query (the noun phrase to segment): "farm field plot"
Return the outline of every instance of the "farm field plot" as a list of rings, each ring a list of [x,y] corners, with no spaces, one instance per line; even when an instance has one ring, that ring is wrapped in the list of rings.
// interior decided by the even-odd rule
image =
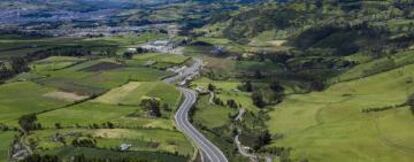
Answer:
[[[411,80],[414,75],[414,65],[410,65],[400,68],[365,78],[357,80],[335,84],[323,92],[314,92],[309,94],[288,96],[280,105],[276,106],[274,111],[270,112],[271,119],[267,124],[272,133],[279,133],[284,134],[284,138],[275,141],[272,146],[292,147],[292,157],[297,160],[306,158],[312,161],[405,161],[411,161],[414,157],[412,144],[414,135],[412,131],[408,131],[414,129],[414,119],[408,107],[399,107],[378,112],[362,113],[363,110],[371,108],[379,108],[399,105],[405,102],[407,98],[414,90]]]
[[[150,68],[140,67],[129,67],[119,63],[113,63],[114,60],[108,59],[101,60],[96,60],[88,61],[66,69],[54,71],[36,71],[35,74],[42,76],[48,76],[44,78],[35,81],[40,84],[57,88],[62,90],[84,95],[94,95],[102,93],[110,89],[124,84],[130,81],[149,81],[158,80],[163,77],[169,75],[169,73]]]
[[[177,64],[181,64],[190,59],[190,57],[181,55],[173,54],[154,53],[149,53],[147,54],[140,55],[136,55],[132,58],[135,60],[142,61],[153,61],[166,63]]]
[[[0,123],[10,124],[13,125],[17,125],[17,119],[22,115],[31,113],[35,113],[43,111],[61,107],[70,103],[70,102],[64,100],[60,100],[52,97],[43,96],[49,93],[59,91],[53,88],[41,86],[32,82],[25,81],[27,82],[18,82],[5,84],[0,86]]]
[[[0,39],[0,59],[6,59],[11,56],[22,56],[28,53],[33,52],[40,50],[58,46],[61,45],[69,45],[74,42],[75,42],[81,39],[65,38],[50,38],[44,39]]]
[[[88,126],[94,124],[100,124],[117,119],[124,117],[129,114],[135,111],[139,107],[121,106],[95,103],[89,102],[78,104],[73,106],[52,111],[38,115],[39,122],[45,127],[50,127],[50,128],[54,127],[55,123],[59,123],[63,126],[77,126],[75,125]]]
[[[161,110],[163,117],[161,118],[156,118],[148,117],[142,107],[138,106],[124,106],[109,104],[98,103],[94,101],[91,101],[80,104],[52,111],[38,115],[39,122],[41,123],[43,127],[54,128],[56,123],[58,123],[63,127],[75,127],[77,126],[88,127],[95,124],[100,125],[105,123],[110,122],[119,127],[137,128],[160,128],[172,130],[173,128],[173,123],[171,119],[170,121],[171,111]]]
[[[66,160],[70,160],[74,156],[83,156],[88,159],[109,159],[115,161],[121,159],[131,159],[139,161],[171,161],[184,162],[188,161],[188,157],[180,156],[175,155],[170,153],[165,153],[149,151],[129,151],[123,152],[104,149],[100,149],[84,147],[74,147],[66,146],[68,147],[63,147],[59,149],[53,150],[48,150],[43,152],[43,154],[56,155],[62,159]]]
[[[166,38],[168,36],[166,34],[151,32],[145,32],[147,33],[143,33],[137,36],[116,36],[110,37],[96,38],[84,39],[83,42],[84,43],[99,44],[99,42],[103,42],[107,44],[125,46],[133,46],[145,43],[149,41],[155,40],[162,39]]]
[[[57,70],[65,68],[80,62],[83,61],[84,61],[84,59],[75,57],[57,56],[53,56],[45,59],[34,62],[31,66],[32,69],[38,71]]]
[[[96,148],[109,148],[118,149],[121,144],[131,144],[129,151],[154,151],[167,152],[172,154],[176,153],[183,156],[190,156],[193,152],[192,146],[180,132],[171,130],[157,129],[60,129],[58,130],[42,130],[33,132],[28,138],[36,139],[38,143],[37,148],[43,150],[53,150],[61,148],[65,146],[63,143],[51,140],[57,134],[62,136],[67,143],[71,143],[74,139],[81,138],[91,138],[96,140]]]
[[[174,86],[168,85],[164,83],[159,81],[160,82],[130,82],[118,88],[115,88],[94,100],[96,102],[104,103],[109,104],[134,105],[139,105],[142,98],[149,97],[155,97],[161,99],[161,102],[168,104],[175,107],[177,106],[180,97],[180,93],[176,89]]]
[[[134,56],[132,61],[128,61],[132,64],[137,64],[143,66],[149,66],[158,69],[166,69],[175,66],[181,65],[185,63],[190,60],[190,57],[181,55],[174,54],[156,53],[145,53],[147,54],[142,54],[136,55]],[[149,65],[147,64],[152,63]]]
[[[17,119],[23,115],[37,112],[37,121],[43,129],[34,131],[27,137],[25,142],[36,141],[36,147],[34,151],[40,154],[56,155],[64,159],[69,159],[72,155],[93,154],[90,158],[112,158],[117,157],[151,160],[167,161],[173,159],[177,161],[185,161],[193,155],[193,146],[182,133],[177,131],[171,118],[180,101],[181,94],[173,85],[169,85],[159,80],[171,73],[142,66],[133,66],[112,58],[89,60],[82,58],[55,56],[31,63],[32,71],[21,74],[0,86],[0,122],[13,126],[17,126]],[[161,102],[161,117],[153,117],[148,115],[148,110],[140,106],[141,100],[152,96]],[[96,147],[77,147],[71,143],[80,134],[82,139],[91,137],[96,140]],[[67,144],[52,141],[56,134],[68,134],[65,138]],[[128,152],[119,152],[120,144],[132,144]],[[0,148],[0,153],[7,155],[8,144],[6,149]],[[1,132],[0,139],[6,138],[6,133]],[[98,97],[92,100],[85,100],[94,95]],[[84,101],[71,105],[73,103],[80,100]],[[108,123],[114,124],[109,129]]]

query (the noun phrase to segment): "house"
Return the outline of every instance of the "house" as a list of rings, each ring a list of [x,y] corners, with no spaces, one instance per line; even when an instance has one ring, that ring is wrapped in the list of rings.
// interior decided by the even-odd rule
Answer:
[[[199,86],[194,89],[200,94],[208,94],[209,92],[206,88]]]
[[[132,53],[136,53],[137,51],[137,49],[135,48],[127,48],[125,52]]]
[[[120,145],[120,150],[123,151],[128,151],[131,146],[132,148],[132,145],[130,144],[124,144],[126,143]]]

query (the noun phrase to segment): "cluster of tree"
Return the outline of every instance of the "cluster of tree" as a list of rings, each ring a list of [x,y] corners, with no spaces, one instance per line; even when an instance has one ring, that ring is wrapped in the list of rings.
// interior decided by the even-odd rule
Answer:
[[[384,111],[396,108],[399,108],[406,105],[405,102],[404,104],[394,105],[381,107],[371,108],[367,108],[362,110],[363,113],[378,112]]]
[[[265,95],[268,91],[262,90],[259,88],[254,88],[253,84],[249,81],[244,81],[239,87],[238,85],[238,89],[244,91],[248,92],[252,92],[251,98],[253,102],[254,105],[260,108],[263,108],[270,104],[275,104],[279,103],[283,100],[284,96],[284,87],[277,81],[273,81],[270,83],[268,88],[271,90],[271,94]],[[271,96],[269,97],[264,97],[266,96]]]
[[[133,49],[135,50],[129,50],[124,52],[122,56],[124,56],[122,57],[126,59],[130,59],[134,56],[132,55],[139,54],[150,52],[150,51],[144,48],[140,47],[136,48]]]
[[[224,103],[219,97],[215,96],[213,99],[214,104],[222,106],[226,105]]]
[[[208,90],[211,92],[215,92],[216,90],[216,86],[210,83],[208,85]]]
[[[10,127],[2,123],[0,123],[0,131],[6,131],[10,130]]]
[[[72,146],[77,147],[89,147],[93,148],[96,147],[97,141],[95,139],[83,137],[79,137],[75,139],[71,142]]]
[[[284,94],[285,88],[281,85],[279,81],[272,81],[269,85],[270,91],[271,89],[273,94],[272,97],[272,102],[276,104],[282,102],[283,98],[284,98]]]
[[[56,162],[61,161],[58,156],[54,155],[40,155],[36,153],[34,154],[33,154],[27,157],[23,160],[21,161],[24,162]]]
[[[53,136],[54,140],[54,141],[62,143],[63,145],[67,145],[66,144],[65,136],[59,133],[57,133]]]
[[[24,39],[31,38],[39,38],[48,36],[40,32],[34,31],[26,31],[20,30],[16,28],[12,29],[1,29],[0,32],[1,35],[10,35],[21,38],[26,38]]]
[[[145,110],[148,111],[150,116],[155,117],[161,117],[162,114],[161,113],[160,109],[161,103],[159,99],[154,98],[150,97],[152,98],[146,98],[141,100],[140,106]]]
[[[255,113],[247,111],[244,116],[243,118],[243,122],[239,124],[239,129],[242,128],[243,130],[241,134],[240,135],[240,140],[243,144],[244,145],[251,147],[255,152],[261,151],[265,148],[266,145],[270,144],[271,141],[274,140],[280,139],[282,135],[276,135],[273,137],[267,129],[267,127],[265,123],[270,118],[267,113],[262,110],[258,111],[260,112]],[[234,129],[233,132],[235,134],[239,134],[238,130]]]
[[[14,57],[8,62],[0,62],[0,80],[5,80],[10,78],[21,72],[25,72],[29,71],[28,63],[27,62],[24,58],[18,57]],[[8,66],[9,65],[11,66]]]
[[[237,103],[234,99],[229,99],[225,102],[222,102],[224,101],[219,98],[220,97],[215,96],[212,101],[214,102],[214,104],[222,106],[225,106],[236,109],[240,107],[241,107],[241,105]]]
[[[94,123],[89,125],[88,128],[91,129],[99,129],[103,128],[110,129],[114,129],[115,127],[115,125],[111,122],[107,121],[109,122],[102,123],[101,125]]]
[[[39,123],[37,123],[37,118],[36,114],[27,114],[29,115],[24,115],[19,118],[18,122],[21,128],[24,132],[28,133],[33,130],[37,130],[42,128],[41,124]]]
[[[226,103],[228,107],[237,109],[237,107],[238,109],[240,105],[233,99],[229,99],[229,101],[228,99]]]
[[[261,91],[256,91],[252,93],[251,98],[253,102],[254,105],[260,108],[264,108],[267,104]]]
[[[239,90],[247,92],[252,92],[254,90],[253,85],[251,82],[252,81],[244,81],[241,85],[237,87]]]
[[[291,148],[281,147],[273,146],[275,147],[270,147],[262,150],[263,152],[267,152],[275,155],[279,157],[281,162],[291,162],[292,160],[290,158],[290,154]],[[301,162],[306,162],[309,160],[303,159],[301,160],[299,161]]]
[[[262,148],[262,147],[267,145],[270,144],[271,140],[272,140],[271,135],[268,130],[263,130],[265,131],[262,131],[255,136],[254,142],[253,149],[257,151],[258,150]]]

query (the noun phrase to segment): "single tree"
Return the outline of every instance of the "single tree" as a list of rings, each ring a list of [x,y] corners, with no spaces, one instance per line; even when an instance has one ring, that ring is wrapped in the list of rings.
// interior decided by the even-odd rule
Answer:
[[[242,90],[240,91],[252,92],[253,90],[253,86],[251,82],[252,81],[246,81],[242,83],[243,84],[239,86],[238,89]]]
[[[23,131],[27,133],[28,132],[32,130],[34,130],[40,127],[39,126],[36,122],[37,120],[37,118],[35,114],[27,114],[29,115],[24,115],[19,118],[18,122]]]
[[[272,81],[269,86],[272,91],[276,93],[283,93],[284,91],[284,87],[280,85],[281,84],[277,81]]]
[[[56,129],[62,129],[62,127],[60,123],[56,123],[54,124]]]
[[[210,83],[208,85],[208,90],[212,92],[214,92],[216,90],[216,86]]]
[[[254,105],[255,105],[260,108],[264,108],[266,106],[266,102],[264,100],[263,96],[261,92],[255,91],[252,95],[251,97]]]
[[[160,105],[160,101],[158,99],[154,98],[147,98],[142,100],[140,106],[142,106],[145,110],[149,111],[149,115],[155,117],[161,117]]]

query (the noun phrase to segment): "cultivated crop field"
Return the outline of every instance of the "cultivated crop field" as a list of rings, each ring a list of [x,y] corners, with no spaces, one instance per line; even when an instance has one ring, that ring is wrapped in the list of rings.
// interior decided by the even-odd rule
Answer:
[[[117,62],[112,59],[99,59],[97,60],[93,60],[80,63],[70,67],[59,70],[34,70],[33,73],[42,76],[48,76],[44,78],[35,80],[39,84],[57,88],[66,91],[75,92],[73,93],[88,95],[94,95],[102,93],[112,88],[120,86],[130,81],[148,81],[157,80],[170,74],[167,72],[161,71],[154,69],[142,67],[131,67],[122,63]]]
[[[0,122],[9,126],[18,126],[18,119],[24,114],[37,113],[37,122],[41,125],[42,129],[33,132],[25,138],[26,142],[36,141],[36,146],[32,149],[40,154],[48,153],[65,159],[75,155],[94,153],[93,158],[101,158],[111,154],[118,154],[113,149],[118,150],[121,144],[131,144],[129,152],[121,155],[126,158],[147,159],[176,159],[176,161],[184,161],[193,155],[193,147],[181,133],[176,130],[171,118],[180,101],[181,94],[174,86],[161,82],[161,78],[171,75],[171,73],[144,66],[137,66],[112,58],[100,58],[53,56],[34,62],[30,65],[31,71],[20,74],[0,86]],[[166,108],[161,109],[162,117],[156,118],[149,116],[147,111],[140,105],[142,100],[150,97],[158,99]],[[14,136],[15,131],[1,133],[0,138],[5,140],[0,149],[1,159],[5,159],[11,140]],[[87,138],[91,137],[97,142],[93,148],[72,147],[71,142],[76,138]],[[57,134],[63,135],[68,145],[51,140]],[[173,57],[173,63],[181,63],[189,58]],[[158,60],[162,60],[160,56],[156,56]]]

